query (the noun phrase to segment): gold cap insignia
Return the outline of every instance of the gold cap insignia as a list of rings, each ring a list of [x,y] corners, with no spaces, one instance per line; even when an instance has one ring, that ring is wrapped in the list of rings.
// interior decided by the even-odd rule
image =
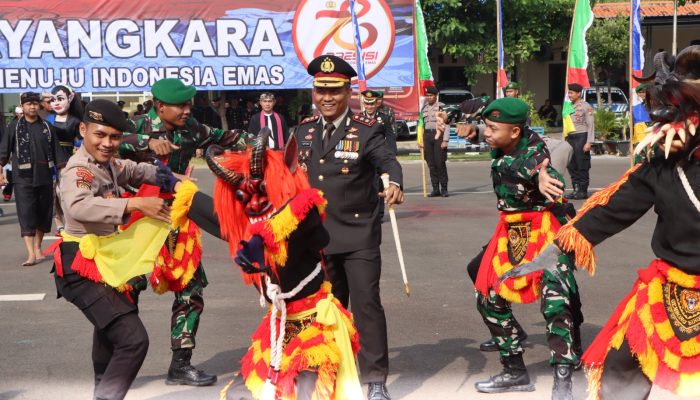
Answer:
[[[328,57],[326,58],[325,58],[320,67],[322,72],[327,73],[331,73],[334,71],[335,67],[334,63]]]
[[[104,120],[102,114],[94,111],[89,111],[89,118],[97,121],[104,122]]]

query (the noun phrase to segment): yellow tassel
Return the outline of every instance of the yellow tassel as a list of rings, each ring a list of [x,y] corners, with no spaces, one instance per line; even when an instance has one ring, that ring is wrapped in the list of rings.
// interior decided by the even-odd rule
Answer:
[[[171,213],[171,227],[174,229],[183,227],[188,220],[187,215],[191,206],[194,195],[198,192],[198,188],[191,180],[185,180],[180,183],[177,193],[175,193]]]
[[[570,222],[560,229],[555,238],[555,239],[559,244],[560,248],[566,252],[574,252],[575,256],[575,264],[587,270],[591,276],[595,274],[595,259],[596,259],[592,244],[573,226],[572,222]]]
[[[681,373],[680,375],[679,384],[675,392],[677,394],[680,396],[688,397],[700,395],[700,372],[696,373]]]
[[[602,365],[598,367],[588,368],[585,371],[588,381],[588,385],[587,389],[588,393],[586,400],[600,400],[600,393],[599,395],[602,379],[603,367]]]

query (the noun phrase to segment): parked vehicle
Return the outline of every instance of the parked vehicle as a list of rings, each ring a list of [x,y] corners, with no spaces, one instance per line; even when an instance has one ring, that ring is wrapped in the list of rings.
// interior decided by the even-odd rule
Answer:
[[[629,107],[629,103],[626,95],[623,90],[614,86],[610,88],[612,103],[608,106],[608,86],[597,86],[598,90],[600,93],[603,108],[610,110],[619,118],[623,118]],[[583,100],[589,103],[595,111],[598,107],[598,104],[596,92],[596,87],[591,87],[583,90],[582,95]]]
[[[469,90],[456,88],[446,88],[440,90],[439,101],[444,104],[443,109],[448,109],[455,108],[465,100],[468,100],[474,98],[473,94]],[[417,133],[417,121],[396,120],[397,139],[407,139],[415,137]]]

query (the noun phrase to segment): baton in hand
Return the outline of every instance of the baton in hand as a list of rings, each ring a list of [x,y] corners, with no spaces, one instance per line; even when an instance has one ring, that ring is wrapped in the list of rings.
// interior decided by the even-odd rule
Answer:
[[[402,274],[405,292],[407,296],[410,296],[410,289],[408,283],[402,249],[398,229],[395,212],[393,205],[389,205],[388,208],[392,229]],[[381,179],[383,184],[384,190],[388,189],[389,185],[389,175],[385,173],[381,175]]]

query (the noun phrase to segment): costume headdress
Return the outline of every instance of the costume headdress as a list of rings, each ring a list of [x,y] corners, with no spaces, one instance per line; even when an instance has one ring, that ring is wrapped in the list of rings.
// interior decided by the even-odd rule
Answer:
[[[697,129],[700,124],[698,113],[700,109],[700,58],[700,46],[690,46],[682,50],[676,58],[666,52],[659,52],[654,58],[654,65],[656,70],[651,76],[642,78],[634,78],[640,82],[649,84],[648,90],[651,109],[650,118],[657,123],[647,129],[648,135],[635,147],[635,153],[640,153],[648,146],[652,146],[665,138],[666,157],[668,158],[672,142],[677,139],[689,146],[688,134],[694,137]]]

